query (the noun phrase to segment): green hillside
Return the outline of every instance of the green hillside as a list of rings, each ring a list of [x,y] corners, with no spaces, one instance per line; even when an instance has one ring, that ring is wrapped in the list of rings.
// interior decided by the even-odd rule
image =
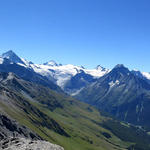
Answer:
[[[150,137],[143,131],[138,128],[133,127],[116,121],[111,119],[112,118],[102,116],[100,112],[96,109],[89,105],[78,101],[64,94],[59,94],[49,89],[20,79],[14,75],[8,78],[9,74],[2,74],[1,76],[2,80],[0,84],[0,111],[7,114],[18,121],[21,124],[26,126],[31,129],[38,134],[44,139],[62,146],[67,150],[115,150],[134,149],[134,148],[146,150],[150,149],[149,145]],[[138,134],[140,130],[142,134]],[[144,146],[141,144],[144,143]],[[5,78],[2,77],[5,76]],[[138,142],[141,141],[141,143]]]

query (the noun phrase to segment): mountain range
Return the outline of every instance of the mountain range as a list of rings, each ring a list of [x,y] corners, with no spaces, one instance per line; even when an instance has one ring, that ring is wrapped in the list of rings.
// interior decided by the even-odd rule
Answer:
[[[148,73],[138,71],[130,70],[123,65],[116,65],[112,70],[104,68],[99,65],[94,69],[86,69],[82,67],[71,65],[66,65],[58,64],[54,61],[50,61],[42,64],[36,64],[19,57],[11,50],[1,55],[0,60],[0,113],[16,120],[21,126],[23,125],[32,130],[33,134],[37,134],[40,138],[62,146],[66,150],[109,150],[123,150],[127,149],[130,150],[134,149],[139,150],[149,150],[150,148],[149,144],[150,138],[149,134],[150,128],[149,108],[150,106],[150,74]]]
[[[9,51],[3,54],[2,55],[0,58],[0,64],[10,64],[10,66],[16,64],[20,66],[18,67],[22,66],[28,69],[28,70],[32,70],[33,72],[38,74],[38,76],[40,75],[47,78],[49,80],[50,80],[57,85],[64,91],[70,95],[75,95],[85,87],[90,84],[94,82],[99,78],[103,76],[111,71],[110,69],[107,69],[99,65],[94,69],[86,69],[82,66],[77,66],[70,64],[65,65],[59,64],[52,60],[51,60],[48,62],[41,64],[35,64],[30,61],[28,61],[23,58],[18,57],[12,50],[9,50]],[[132,74],[133,73],[139,77],[149,81],[150,79],[150,73],[146,72],[143,72],[132,70]],[[39,80],[38,82],[41,80],[38,79],[36,80]],[[28,80],[30,79],[28,78],[27,78]],[[78,80],[78,82],[75,81]],[[76,85],[73,84],[75,83]]]
[[[22,74],[19,74],[19,72],[24,72],[24,74],[23,78],[29,80],[29,75],[30,76],[34,76],[34,78],[36,73],[37,80],[35,79],[30,79],[31,80],[37,82],[44,82],[39,79],[41,76],[45,77],[46,79],[51,81],[57,85],[68,94],[74,95],[83,88],[90,83],[94,81],[98,78],[109,72],[109,69],[106,69],[102,67],[99,65],[94,69],[86,69],[83,67],[75,66],[70,64],[66,65],[58,64],[54,61],[50,61],[42,64],[35,64],[22,58],[20,58],[11,50],[1,55],[0,64],[4,66],[6,64],[7,64],[7,68],[1,67],[0,68],[3,68],[0,71],[6,71],[9,66],[9,68],[13,68],[12,70],[8,69],[8,71],[13,72],[18,75],[22,77]],[[79,82],[78,82],[75,87],[73,81],[76,80],[76,77]],[[27,70],[26,73],[25,70],[25,69]],[[46,80],[43,84],[45,84]],[[35,74],[33,75],[30,74]]]
[[[150,110],[150,85],[148,81],[147,83],[147,79],[142,78],[136,75],[127,68],[122,65],[117,65],[116,67],[112,69],[109,73],[100,78],[94,83],[87,87],[79,93],[76,97],[77,98],[90,104],[94,105],[98,108],[107,112],[124,121],[138,125],[149,127],[150,127],[150,116],[149,118]]]

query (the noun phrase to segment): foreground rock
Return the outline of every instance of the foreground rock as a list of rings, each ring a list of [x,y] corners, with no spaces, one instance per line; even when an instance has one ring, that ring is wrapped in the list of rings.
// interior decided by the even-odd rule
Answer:
[[[18,138],[20,137],[37,140],[41,140],[41,137],[40,137],[35,133],[31,131],[31,130],[26,127],[21,125],[17,122],[6,115],[0,113],[0,140],[7,139],[9,137],[18,137]]]
[[[11,137],[13,138],[9,138],[1,140],[0,144],[1,150],[64,150],[63,148],[57,145],[53,144],[50,143],[45,141],[39,140],[34,140],[22,138],[15,138]]]
[[[63,148],[57,145],[49,143],[50,142],[44,141],[43,141],[41,137],[40,137],[29,129],[24,126],[20,125],[14,120],[11,119],[6,115],[0,113],[0,150],[64,150]]]

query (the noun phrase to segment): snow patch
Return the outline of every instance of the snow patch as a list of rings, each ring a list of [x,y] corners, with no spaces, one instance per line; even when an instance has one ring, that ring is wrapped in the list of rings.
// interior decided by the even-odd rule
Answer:
[[[146,72],[142,72],[142,75],[149,80],[150,80],[150,73]]]
[[[55,61],[51,60],[51,61],[44,63],[44,65],[53,66],[58,66],[58,65]]]
[[[4,60],[1,56],[0,59],[0,64],[3,64]]]
[[[85,73],[89,74],[97,78],[101,77],[108,73],[109,73],[110,70],[105,70],[103,71],[95,69],[90,69],[92,70],[88,69],[83,70],[85,71]]]
[[[70,95],[73,96],[74,96],[78,94],[82,91],[83,88],[80,89],[75,92]]]
[[[14,77],[13,73],[9,72],[7,79],[8,80],[10,80],[14,78]]]
[[[106,74],[107,72],[108,74],[108,70],[104,71],[103,69],[103,71],[95,69],[86,69],[82,67],[76,66],[70,64],[64,65],[46,65],[30,64],[30,65],[35,72],[41,74],[41,75],[54,78],[54,81],[55,79],[57,85],[58,85],[62,88],[64,87],[65,83],[78,73],[82,72],[80,71],[84,71],[84,72],[93,76],[96,78],[98,78]]]
[[[120,80],[116,80],[114,83],[113,81],[109,82],[110,89],[111,88],[116,85],[119,85],[120,82],[118,81]]]

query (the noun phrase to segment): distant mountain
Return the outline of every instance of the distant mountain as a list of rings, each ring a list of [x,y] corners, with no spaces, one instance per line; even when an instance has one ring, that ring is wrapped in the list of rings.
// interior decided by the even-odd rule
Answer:
[[[150,108],[150,85],[146,80],[141,77],[143,76],[138,74],[138,75],[128,70],[128,68],[127,68],[122,65],[117,65],[107,74],[100,78],[94,83],[83,89],[76,97],[77,98],[83,101],[93,105],[100,109],[110,113],[111,114],[124,121],[139,125],[143,125],[149,127],[150,129]]]
[[[5,53],[0,57],[0,72],[12,72],[25,80],[39,84],[49,87],[51,89],[55,90],[59,92],[63,92],[60,87],[58,87],[55,83],[51,81],[50,77],[48,78],[45,76],[43,76],[35,72],[30,65],[32,65],[32,63],[30,62],[25,61],[26,60],[19,58],[13,51],[9,51]],[[21,61],[22,59],[23,61]]]
[[[42,65],[53,66],[58,66],[58,65],[55,61],[51,60],[51,61],[45,63]]]
[[[8,59],[12,62],[17,63],[24,64],[24,62],[11,50],[7,51],[7,52],[2,54],[2,58],[4,58]]]
[[[109,70],[99,65],[96,67],[96,70],[103,71],[101,72],[106,71],[107,72]]]
[[[150,137],[145,130],[113,119],[112,118],[103,116],[98,110],[89,105],[76,100],[62,93],[62,94],[56,92],[38,84],[32,83],[24,80],[20,78],[14,74],[9,72],[10,73],[0,73],[0,113],[9,115],[12,118],[18,121],[22,125],[27,126],[25,127],[18,125],[12,121],[7,117],[0,115],[0,131],[2,131],[0,134],[0,139],[3,135],[5,138],[0,141],[0,145],[1,144],[5,147],[19,150],[19,147],[23,146],[29,149],[33,149],[33,146],[39,149],[40,148],[45,150],[44,146],[51,146],[52,150],[54,149],[63,150],[58,146],[51,145],[48,142],[29,140],[21,137],[33,138],[38,135],[43,139],[44,139],[62,146],[66,150],[75,150],[79,149],[86,150],[100,150],[98,149],[107,150],[113,150],[118,149],[122,150],[127,149],[132,149],[149,150],[149,145]],[[20,138],[14,136],[19,133],[21,135]],[[10,134],[10,138],[8,138],[7,133]],[[26,127],[30,128],[32,132],[26,128]]]
[[[109,70],[104,68],[99,69],[101,68],[100,67],[95,69],[85,69],[84,67],[80,67],[69,64],[67,65],[58,65],[56,62],[52,61],[48,62],[50,63],[44,63],[44,65],[31,64],[32,69],[37,73],[38,73],[43,76],[50,78],[52,77],[54,82],[55,83],[59,86],[67,93],[71,95],[73,95],[83,88],[84,87],[90,82],[85,80],[87,79],[85,77],[84,79],[85,73],[88,76],[92,76],[90,77],[94,79],[93,80],[100,77],[109,72]],[[78,74],[83,75],[84,81],[84,85],[81,83],[79,83],[82,80],[78,81],[78,88],[78,90],[76,86],[75,88],[73,83],[72,85],[72,80],[78,76]],[[68,83],[71,88],[69,90],[68,87]],[[84,74],[79,73],[81,72],[84,72]],[[76,84],[77,86],[77,83]]]
[[[29,79],[28,73],[25,73],[24,75],[21,73],[22,71],[18,74],[19,71],[16,72],[16,65],[18,68],[18,65],[22,67],[22,70],[31,70],[29,71],[33,73],[33,72],[39,75],[44,77],[44,81],[46,78],[59,86],[63,90],[67,93],[71,95],[74,95],[83,88],[87,86],[90,83],[96,79],[108,73],[110,71],[109,70],[104,68],[99,65],[94,69],[86,69],[83,67],[82,66],[80,67],[68,64],[68,65],[57,64],[56,62],[52,60],[43,64],[44,65],[35,64],[17,56],[12,50],[11,50],[1,55],[2,56],[0,61],[0,65],[1,63],[3,66],[4,63],[2,59],[9,61],[8,66],[10,66],[6,68],[12,68],[10,70],[5,68],[2,70],[0,70],[1,71],[7,70],[7,72],[13,72],[21,77],[25,76],[24,80],[25,78]],[[79,74],[81,79],[83,78],[85,80],[79,80],[76,84],[76,86],[75,87],[73,83],[75,79]],[[86,76],[90,76],[91,79],[87,78],[84,77]],[[79,73],[81,72],[84,72],[84,74]],[[70,89],[67,87],[71,87]],[[32,77],[31,80],[29,81],[32,81]]]
[[[84,88],[90,84],[91,84],[97,80],[99,78],[109,73],[111,70],[105,68],[100,65],[99,65],[94,69],[85,69],[82,65],[81,67],[72,65],[71,64],[65,65],[59,64],[57,63],[53,60],[51,60],[45,63],[41,64],[35,64],[22,58],[21,58],[15,54],[12,50],[9,50],[9,51],[3,54],[2,55],[0,58],[0,64],[5,64],[9,65],[9,67],[15,64],[25,68],[35,74],[36,73],[40,78],[44,77],[44,80],[49,80],[48,82],[52,81],[52,82],[58,86],[67,93],[73,96],[75,95]],[[132,73],[137,76],[145,80],[150,83],[150,73],[137,71],[133,70]],[[29,76],[25,72],[25,78],[23,79],[29,79]],[[7,69],[6,68],[7,72],[11,72],[12,70]],[[0,71],[4,71],[6,69],[3,69]],[[20,76],[18,73],[14,72],[15,73]],[[77,77],[79,80],[77,81]],[[77,82],[75,83],[75,79]],[[29,81],[32,81],[32,77],[31,80]],[[23,75],[21,76],[22,78],[23,76]],[[79,78],[80,75],[80,80]]]
[[[147,99],[149,99],[149,94],[150,74],[148,73],[137,71],[131,71],[127,68],[122,65],[117,65],[111,70],[103,68],[99,65],[94,69],[86,69],[82,67],[71,65],[64,65],[58,64],[54,61],[50,61],[41,65],[35,64],[17,56],[13,51],[9,51],[5,53],[0,57],[0,72],[12,72],[23,79],[28,81],[42,85],[48,87],[53,90],[63,93],[63,91],[83,101],[96,106],[101,109],[108,112],[125,121],[140,125],[146,125],[150,126],[149,119],[147,114],[150,113],[147,108],[149,104]],[[143,112],[143,104],[145,108]]]

